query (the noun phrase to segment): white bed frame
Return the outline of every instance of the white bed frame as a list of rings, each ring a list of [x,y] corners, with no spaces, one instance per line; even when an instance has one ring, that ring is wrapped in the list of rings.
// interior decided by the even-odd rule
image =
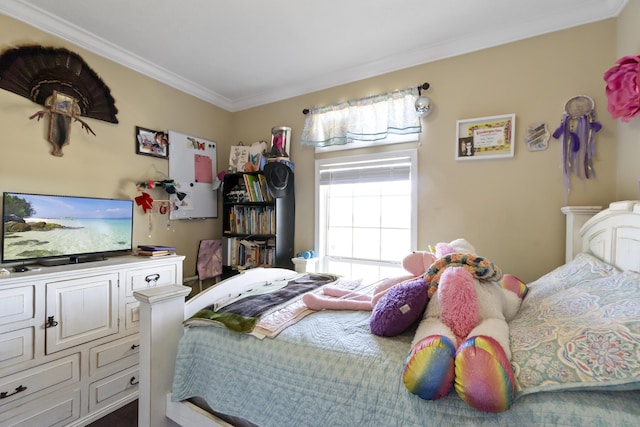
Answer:
[[[147,289],[134,294],[140,303],[140,340],[139,427],[180,426],[231,426],[189,402],[171,402],[171,389],[178,341],[183,333],[182,321],[190,317],[200,309],[227,295],[232,288],[234,292],[249,289],[262,282],[293,277],[300,273],[291,270],[272,268],[268,269],[256,268],[226,280],[194,297],[185,304],[185,297],[192,289],[188,287],[175,285]],[[567,215],[566,243],[567,247],[567,261],[582,249],[623,270],[640,271],[640,201],[613,202],[609,208],[598,213],[600,207],[565,207],[561,210]]]

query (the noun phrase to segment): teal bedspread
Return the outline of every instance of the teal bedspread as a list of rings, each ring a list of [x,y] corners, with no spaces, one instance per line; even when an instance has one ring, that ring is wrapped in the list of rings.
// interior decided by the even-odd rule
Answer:
[[[369,327],[369,312],[316,312],[283,331],[276,339],[261,340],[216,327],[188,327],[179,345],[172,393],[175,401],[200,396],[216,411],[241,417],[262,427],[313,426],[544,426],[637,426],[640,418],[640,391],[582,391],[542,392],[520,396],[508,411],[498,414],[480,412],[466,405],[454,392],[437,401],[424,401],[406,391],[401,379],[402,368],[414,330],[394,338],[382,338],[371,334]]]

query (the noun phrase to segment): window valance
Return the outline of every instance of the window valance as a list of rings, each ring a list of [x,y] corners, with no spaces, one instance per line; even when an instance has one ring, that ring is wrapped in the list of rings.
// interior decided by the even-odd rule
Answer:
[[[417,87],[405,89],[322,107],[311,108],[306,117],[301,139],[302,144],[317,147],[324,147],[338,145],[344,145],[354,141],[383,141],[391,135],[398,135],[419,134],[421,130],[420,118],[416,115],[415,102],[419,95]]]

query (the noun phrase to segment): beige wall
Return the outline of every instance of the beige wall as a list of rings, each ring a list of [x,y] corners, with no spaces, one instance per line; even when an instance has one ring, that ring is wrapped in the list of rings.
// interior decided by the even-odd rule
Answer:
[[[616,198],[620,200],[627,199],[639,199],[640,177],[640,118],[636,117],[627,123],[617,122],[618,139],[618,158]],[[618,19],[616,45],[616,57],[610,66],[614,65],[614,61],[624,56],[640,55],[640,29],[638,25],[640,21],[640,1],[629,1]]]
[[[559,141],[551,140],[548,151],[528,152],[523,141],[526,127],[535,122],[547,122],[551,132],[558,126],[565,100],[581,93],[594,97],[603,129],[597,136],[596,180],[572,179],[572,190],[567,199],[570,205],[605,205],[616,198],[617,127],[607,114],[602,73],[616,60],[616,20],[608,20],[432,63],[231,114],[197,100],[90,53],[68,45],[82,56],[110,87],[120,109],[118,126],[88,119],[98,137],[88,136],[76,125],[63,159],[51,157],[43,126],[26,119],[38,108],[34,103],[5,91],[0,91],[0,143],[3,149],[0,164],[0,190],[49,192],[110,197],[135,197],[135,182],[152,177],[156,169],[166,173],[168,162],[134,154],[133,135],[135,125],[158,129],[173,129],[219,142],[218,169],[225,168],[230,145],[269,139],[271,126],[292,126],[293,132],[291,154],[296,166],[296,251],[314,247],[314,151],[298,143],[304,120],[302,109],[314,105],[324,105],[430,82],[428,94],[436,105],[434,112],[423,120],[423,131],[419,145],[419,250],[439,241],[466,237],[486,256],[504,269],[528,281],[564,262],[564,217],[559,210],[565,203]],[[460,162],[454,161],[455,125],[457,119],[516,113],[516,153],[513,159]],[[187,276],[195,273],[195,253],[199,239],[220,237],[220,220],[174,221],[167,232],[162,217],[154,214],[152,236],[148,238],[147,217],[137,210],[135,229],[136,243],[153,242],[172,244],[188,256],[184,271]],[[64,46],[68,44],[0,15],[0,38],[4,45],[30,42]]]
[[[293,127],[292,157],[296,165],[296,250],[313,248],[314,238],[314,151],[298,144],[304,121],[302,109],[314,105],[324,105],[428,82],[432,85],[427,93],[435,104],[435,111],[423,121],[423,130],[419,146],[419,249],[424,249],[430,244],[465,236],[479,251],[504,269],[526,280],[532,280],[564,261],[565,218],[559,209],[566,203],[561,164],[561,142],[552,139],[548,151],[528,152],[524,142],[525,127],[536,122],[546,122],[552,133],[559,124],[566,99],[583,93],[594,98],[603,129],[597,136],[596,179],[587,181],[572,177],[568,203],[572,205],[606,205],[615,198],[616,127],[607,112],[602,74],[615,58],[611,47],[615,44],[615,20],[608,20],[473,53],[426,64],[409,69],[236,113],[233,125],[235,140],[252,141],[265,138],[273,124]],[[514,159],[455,162],[454,157],[456,119],[516,113],[516,146]]]
[[[88,118],[87,121],[97,136],[87,134],[78,123],[72,125],[70,144],[63,149],[64,156],[60,158],[50,155],[51,147],[45,136],[48,120],[37,122],[28,118],[41,107],[27,99],[0,89],[0,191],[31,192],[119,198],[134,198],[137,194],[135,183],[150,179],[161,179],[168,174],[168,160],[135,154],[135,126],[161,130],[171,129],[215,141],[229,141],[231,134],[231,113],[194,98],[128,69],[0,14],[0,49],[29,43],[66,47],[79,54],[109,87],[116,101],[118,125]],[[136,206],[134,221],[134,244],[154,243],[176,245],[178,252],[188,256],[184,269],[186,277],[195,274],[195,259],[199,239],[220,236],[219,220],[173,221],[168,231],[166,225],[166,215],[152,214],[152,229],[149,233],[148,219]],[[155,189],[150,193],[155,199],[167,198],[164,190]]]

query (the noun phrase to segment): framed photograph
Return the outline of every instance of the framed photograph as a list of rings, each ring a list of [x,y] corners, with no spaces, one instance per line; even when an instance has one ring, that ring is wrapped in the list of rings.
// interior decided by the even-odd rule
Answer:
[[[72,97],[56,91],[54,90],[52,95],[52,103],[51,108],[53,112],[69,116],[72,116],[77,111],[74,111],[74,106],[76,105],[77,101]],[[77,113],[79,116],[79,111]]]
[[[169,155],[169,144],[167,132],[152,130],[140,127],[136,127],[136,154],[145,155],[167,159]]]
[[[271,139],[270,148],[268,153],[268,157],[275,158],[289,158],[289,144],[291,137],[291,127],[279,126],[277,127],[273,127],[271,131]]]
[[[514,150],[515,114],[504,115],[460,120],[457,121],[456,133],[455,160],[470,160],[504,158],[512,158],[514,155]]]

